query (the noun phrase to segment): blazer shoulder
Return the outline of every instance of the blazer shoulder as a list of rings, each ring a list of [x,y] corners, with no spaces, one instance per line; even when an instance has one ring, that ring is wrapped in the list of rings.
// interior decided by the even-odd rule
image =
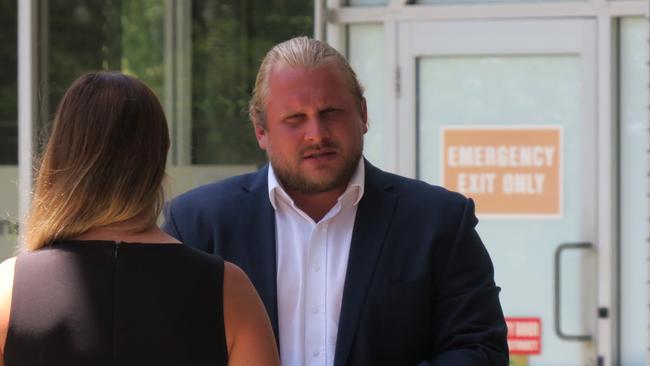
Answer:
[[[448,208],[453,207],[463,207],[467,204],[468,198],[457,192],[449,190],[441,186],[430,184],[420,180],[409,178],[386,172],[380,172],[385,176],[382,178],[389,182],[393,190],[398,197],[407,201],[420,202],[430,207]]]
[[[168,204],[176,210],[183,211],[184,208],[189,207],[193,210],[202,209],[213,209],[221,207],[226,207],[236,202],[238,196],[245,193],[254,185],[256,181],[262,173],[259,171],[242,175],[230,177],[220,181],[214,182],[197,187],[181,194],[173,198]]]

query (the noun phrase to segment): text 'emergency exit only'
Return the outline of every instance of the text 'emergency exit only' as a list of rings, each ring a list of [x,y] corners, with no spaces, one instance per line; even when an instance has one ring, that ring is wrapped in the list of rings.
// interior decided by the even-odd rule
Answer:
[[[441,134],[442,140],[442,170],[441,174],[443,185],[448,188],[459,192],[475,200],[478,214],[493,215],[516,216],[521,215],[560,216],[562,208],[561,182],[562,164],[562,128],[557,126],[527,127],[492,126],[488,127],[444,127]]]

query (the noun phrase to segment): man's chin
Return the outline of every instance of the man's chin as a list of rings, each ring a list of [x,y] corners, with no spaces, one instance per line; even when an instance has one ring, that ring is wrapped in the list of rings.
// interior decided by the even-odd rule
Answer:
[[[314,166],[304,165],[290,169],[285,169],[285,166],[280,167],[276,164],[271,163],[278,179],[279,179],[285,188],[304,194],[311,194],[324,193],[341,190],[345,189],[356,168],[358,161],[353,164],[326,164],[322,166]]]
[[[303,179],[293,180],[292,184],[292,188],[297,191],[304,194],[309,194],[324,193],[329,192],[340,189],[343,183],[336,179],[331,178],[325,179],[306,179],[302,178]]]

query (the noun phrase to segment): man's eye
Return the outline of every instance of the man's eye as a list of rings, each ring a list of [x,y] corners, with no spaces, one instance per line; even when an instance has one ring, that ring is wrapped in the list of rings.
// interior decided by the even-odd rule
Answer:
[[[321,111],[321,114],[327,115],[331,115],[336,113],[340,111],[340,109],[331,107],[333,108],[328,108]]]
[[[300,122],[304,119],[304,115],[300,114],[294,114],[296,115],[291,115],[286,118],[285,119],[286,122],[292,124],[296,124]]]

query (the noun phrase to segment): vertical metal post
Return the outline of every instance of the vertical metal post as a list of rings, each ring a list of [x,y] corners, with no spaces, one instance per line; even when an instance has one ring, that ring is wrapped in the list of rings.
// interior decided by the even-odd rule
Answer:
[[[314,0],[314,30],[313,39],[324,40],[325,34],[325,30],[327,21],[326,16],[326,7],[325,0]]]
[[[192,1],[188,0],[176,1],[175,22],[176,27],[174,36],[176,48],[175,59],[176,96],[175,100],[176,106],[176,126],[175,130],[178,135],[173,138],[177,145],[177,164],[182,165],[189,165],[192,161],[192,100],[192,33],[191,29],[192,19]]]
[[[646,268],[647,272],[646,281],[647,286],[646,295],[646,307],[648,314],[648,319],[650,319],[650,212],[648,212],[646,221],[647,229],[646,262],[647,266]],[[647,184],[646,199],[648,202],[648,207],[650,207],[650,144],[646,148],[646,176]],[[650,322],[646,324],[646,340],[648,340],[646,358],[646,365],[650,360]],[[649,37],[647,40],[647,57],[646,67],[648,75],[650,75],[650,22],[648,22],[649,26]],[[646,141],[650,141],[650,100],[648,100],[647,111],[647,129],[646,131],[647,137]],[[648,3],[648,12],[646,15],[646,19],[650,19],[650,3]],[[650,83],[645,86],[650,90]]]
[[[164,51],[163,55],[164,71],[164,91],[163,104],[167,118],[168,127],[173,141],[169,154],[168,164],[177,165],[178,161],[176,151],[178,148],[175,143],[175,139],[177,135],[176,128],[176,113],[174,100],[176,100],[176,83],[174,63],[174,57],[176,53],[176,47],[174,35],[175,33],[175,0],[165,0],[164,21]]]
[[[37,51],[36,47],[38,35],[37,12],[37,0],[20,0],[18,4],[18,135],[18,152],[19,216],[20,220],[24,220],[29,210],[30,205],[33,176],[34,127],[37,116],[36,100],[37,74]],[[20,225],[21,232],[25,225]]]
[[[172,147],[170,159],[171,165],[191,165],[192,127],[191,89],[192,71],[191,65],[192,59],[192,38],[191,34],[192,14],[192,1],[165,0],[164,26],[165,32],[164,51],[165,85],[164,105],[172,138]]]
[[[336,49],[343,54],[346,54],[347,44],[346,46],[347,25],[330,23],[325,18],[325,39],[329,45]],[[344,0],[326,0],[325,4],[326,8],[325,13],[326,17],[330,12],[339,10],[343,6]]]
[[[597,103],[597,159],[598,164],[597,213],[598,283],[598,308],[607,309],[608,317],[598,317],[596,343],[598,355],[606,365],[616,364],[618,357],[618,270],[618,188],[618,161],[617,157],[618,147],[617,114],[618,84],[617,75],[610,70],[618,70],[618,33],[617,20],[609,15],[598,15],[597,20],[597,86],[598,90]]]
[[[39,155],[44,147],[42,138],[49,135],[51,125],[49,124],[50,119],[54,112],[50,103],[49,57],[50,52],[49,35],[49,21],[50,7],[49,5],[52,0],[37,0],[37,17],[33,26],[39,31],[34,30],[34,40],[36,47],[33,61],[36,72],[34,78],[34,84],[36,88],[33,94],[37,96],[34,107],[36,112],[34,116],[33,146],[32,153],[35,157]]]

